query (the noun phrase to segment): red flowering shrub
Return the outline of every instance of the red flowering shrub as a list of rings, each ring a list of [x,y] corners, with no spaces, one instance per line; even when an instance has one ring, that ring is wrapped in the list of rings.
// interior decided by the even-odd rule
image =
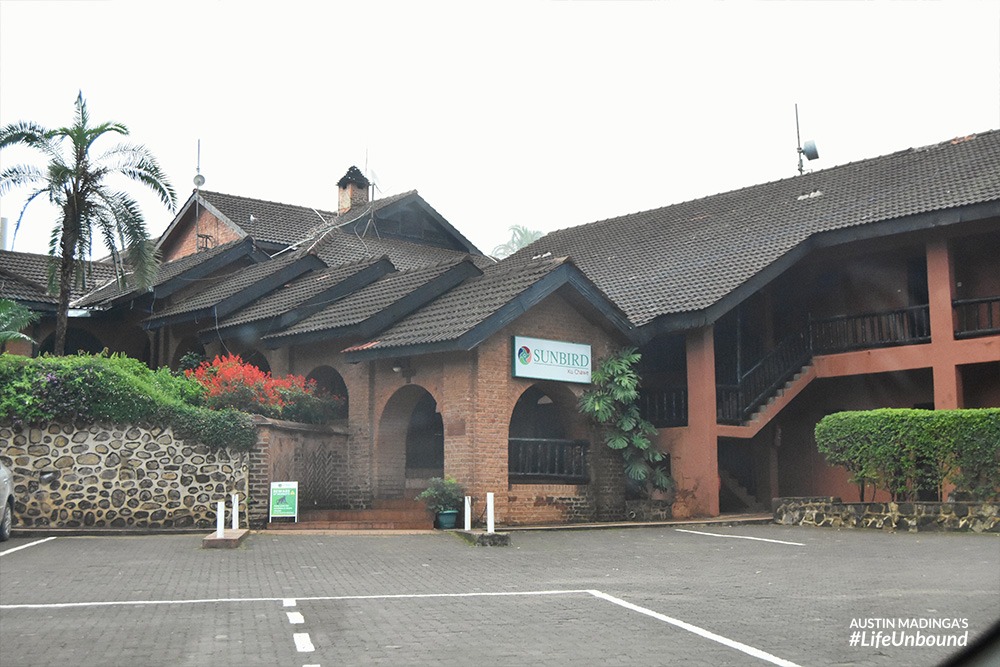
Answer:
[[[231,408],[266,416],[310,423],[326,423],[334,417],[343,401],[342,397],[317,395],[315,382],[298,375],[289,375],[283,378],[274,378],[271,374],[243,361],[240,356],[231,354],[203,362],[193,370],[185,371],[185,375],[198,381],[206,390],[205,402],[208,407],[215,409]]]

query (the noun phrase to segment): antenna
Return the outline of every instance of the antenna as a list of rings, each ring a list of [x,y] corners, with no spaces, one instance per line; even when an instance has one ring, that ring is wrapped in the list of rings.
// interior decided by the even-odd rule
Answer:
[[[205,182],[205,178],[201,175],[200,170],[200,139],[198,139],[197,144],[197,154],[196,171],[196,175],[193,180],[196,190],[203,186]]]
[[[803,155],[810,161],[818,159],[819,155],[815,142],[811,140],[807,140],[803,146],[800,136],[798,106],[796,102],[795,109],[797,144],[798,160],[798,170],[800,175],[804,175]]]

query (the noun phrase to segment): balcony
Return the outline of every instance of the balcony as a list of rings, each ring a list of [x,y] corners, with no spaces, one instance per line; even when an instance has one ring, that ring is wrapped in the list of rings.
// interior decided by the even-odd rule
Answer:
[[[955,337],[961,339],[1000,334],[1000,296],[960,300],[953,301],[955,319]]]
[[[717,421],[723,424],[744,424],[816,355],[841,353],[861,350],[927,343],[931,341],[929,306],[923,305],[888,311],[815,319],[811,319],[807,328],[786,338],[748,370],[740,374],[737,382],[717,385]],[[954,301],[955,337],[961,339],[1000,334],[1000,296]],[[641,390],[640,407],[643,416],[659,428],[687,426],[688,395],[683,387],[657,390]]]

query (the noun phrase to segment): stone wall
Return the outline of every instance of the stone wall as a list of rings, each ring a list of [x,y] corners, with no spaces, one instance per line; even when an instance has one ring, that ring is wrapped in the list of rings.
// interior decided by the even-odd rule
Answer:
[[[799,497],[795,498],[777,498],[772,501],[772,509],[775,523],[787,525],[800,525],[860,528],[874,528],[893,531],[900,530],[911,532],[936,531],[963,531],[1000,533],[1000,503],[974,502],[931,502],[843,503],[839,497]]]
[[[15,525],[32,527],[163,528],[214,527],[216,502],[224,499],[229,507],[231,493],[239,493],[244,517],[248,458],[245,454],[213,451],[199,443],[188,443],[174,436],[170,429],[99,425],[84,427],[54,424],[44,428],[16,429],[0,425],[0,458],[14,473]]]

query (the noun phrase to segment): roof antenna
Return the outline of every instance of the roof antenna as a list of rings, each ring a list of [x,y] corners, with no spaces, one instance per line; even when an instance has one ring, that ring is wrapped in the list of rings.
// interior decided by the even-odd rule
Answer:
[[[196,190],[200,189],[200,187],[204,185],[205,179],[200,172],[200,138],[197,141],[197,154],[196,171],[196,175],[193,180]]]
[[[796,102],[795,109],[798,160],[798,170],[800,175],[804,175],[803,155],[810,161],[817,159],[819,157],[818,150],[814,141],[808,139],[803,146],[800,136],[798,106]]]
[[[200,139],[197,139],[196,175],[193,180],[195,187],[195,195],[194,199],[195,207],[195,250],[197,253],[200,237],[201,239],[200,226],[200,209],[199,205],[200,193],[200,188],[205,184],[205,179],[200,172]]]

